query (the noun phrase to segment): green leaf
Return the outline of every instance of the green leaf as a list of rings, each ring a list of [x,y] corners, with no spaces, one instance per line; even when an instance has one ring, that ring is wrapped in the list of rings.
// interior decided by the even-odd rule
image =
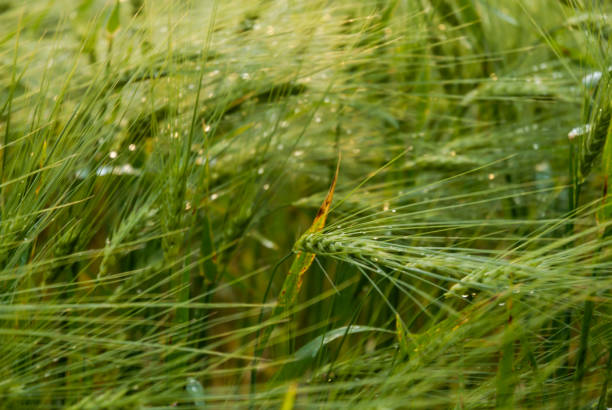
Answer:
[[[297,298],[302,285],[303,277],[313,262],[315,255],[310,253],[298,251],[283,284],[277,303],[272,315],[274,317],[280,315],[288,308],[292,306],[297,302]],[[334,177],[328,192],[310,227],[298,240],[296,246],[303,238],[312,233],[321,231],[324,227],[330,208],[332,202],[338,176],[340,164],[340,157],[339,157]],[[264,331],[259,345],[258,354],[264,349],[275,326],[268,326]],[[283,374],[283,369],[278,374]]]
[[[606,237],[612,234],[612,227],[608,226],[612,219],[612,201],[610,193],[610,184],[612,180],[612,123],[608,130],[606,142],[603,150],[602,161],[603,180],[604,180],[602,199],[602,205],[597,214],[597,222],[602,228],[602,236]]]
[[[90,10],[94,2],[94,0],[82,0],[79,4],[77,8],[77,13],[81,16]]]
[[[119,29],[120,25],[120,1],[116,0],[115,4],[108,19],[106,27],[107,32],[111,35],[114,35],[117,30]]]
[[[315,255],[311,253],[301,252],[297,252],[296,256],[284,281],[278,300],[277,310],[283,310],[295,304],[302,285],[304,275],[308,270],[314,259]],[[324,227],[330,208],[332,202],[338,176],[340,161],[339,159],[334,178],[327,194],[311,226],[302,236],[297,243],[299,244],[301,240],[310,234],[321,231]]]
[[[371,331],[388,332],[387,329],[365,326],[354,325],[352,326],[345,326],[328,331],[323,335],[319,336],[308,343],[298,350],[295,354],[295,359],[314,359],[322,347],[337,339],[346,335]]]
[[[409,355],[411,350],[410,345],[407,339],[408,331],[405,327],[403,322],[398,314],[396,314],[396,331],[398,342],[401,352],[405,355]]]
[[[331,342],[347,335],[368,332],[390,332],[386,329],[368,326],[353,325],[340,327],[329,331],[324,334],[317,337],[306,344],[295,353],[292,361],[284,365],[274,376],[273,381],[278,382],[299,377],[305,372],[322,348]]]

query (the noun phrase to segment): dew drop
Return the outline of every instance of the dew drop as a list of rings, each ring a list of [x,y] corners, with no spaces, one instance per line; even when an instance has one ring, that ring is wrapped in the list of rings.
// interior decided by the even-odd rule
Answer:
[[[572,140],[579,136],[589,133],[591,129],[591,126],[592,125],[588,124],[583,126],[574,128],[568,133],[568,139]]]
[[[593,87],[598,84],[602,76],[602,72],[600,71],[595,71],[591,73],[590,73],[583,77],[582,82],[584,86],[589,87],[587,88]]]

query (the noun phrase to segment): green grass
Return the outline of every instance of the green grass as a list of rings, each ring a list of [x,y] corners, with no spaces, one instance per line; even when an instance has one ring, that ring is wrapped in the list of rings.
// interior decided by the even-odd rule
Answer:
[[[449,409],[496,408],[602,409],[612,406],[608,393],[612,364],[612,217],[607,186],[612,165],[609,20],[612,9],[605,1],[445,0],[298,1],[0,0],[0,409],[258,408]]]

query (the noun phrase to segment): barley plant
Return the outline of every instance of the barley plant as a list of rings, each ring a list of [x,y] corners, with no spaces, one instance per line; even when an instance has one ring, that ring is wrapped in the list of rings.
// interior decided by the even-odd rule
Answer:
[[[609,183],[612,179],[612,112],[611,3],[599,0],[0,0],[0,409],[339,409],[471,409],[490,408],[604,409],[612,407],[612,215]]]

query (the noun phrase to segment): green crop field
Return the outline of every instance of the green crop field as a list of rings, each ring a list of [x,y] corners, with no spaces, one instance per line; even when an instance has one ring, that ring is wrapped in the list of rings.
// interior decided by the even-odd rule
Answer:
[[[612,144],[612,2],[595,0],[0,0],[0,409],[428,409],[606,409],[612,406]]]

